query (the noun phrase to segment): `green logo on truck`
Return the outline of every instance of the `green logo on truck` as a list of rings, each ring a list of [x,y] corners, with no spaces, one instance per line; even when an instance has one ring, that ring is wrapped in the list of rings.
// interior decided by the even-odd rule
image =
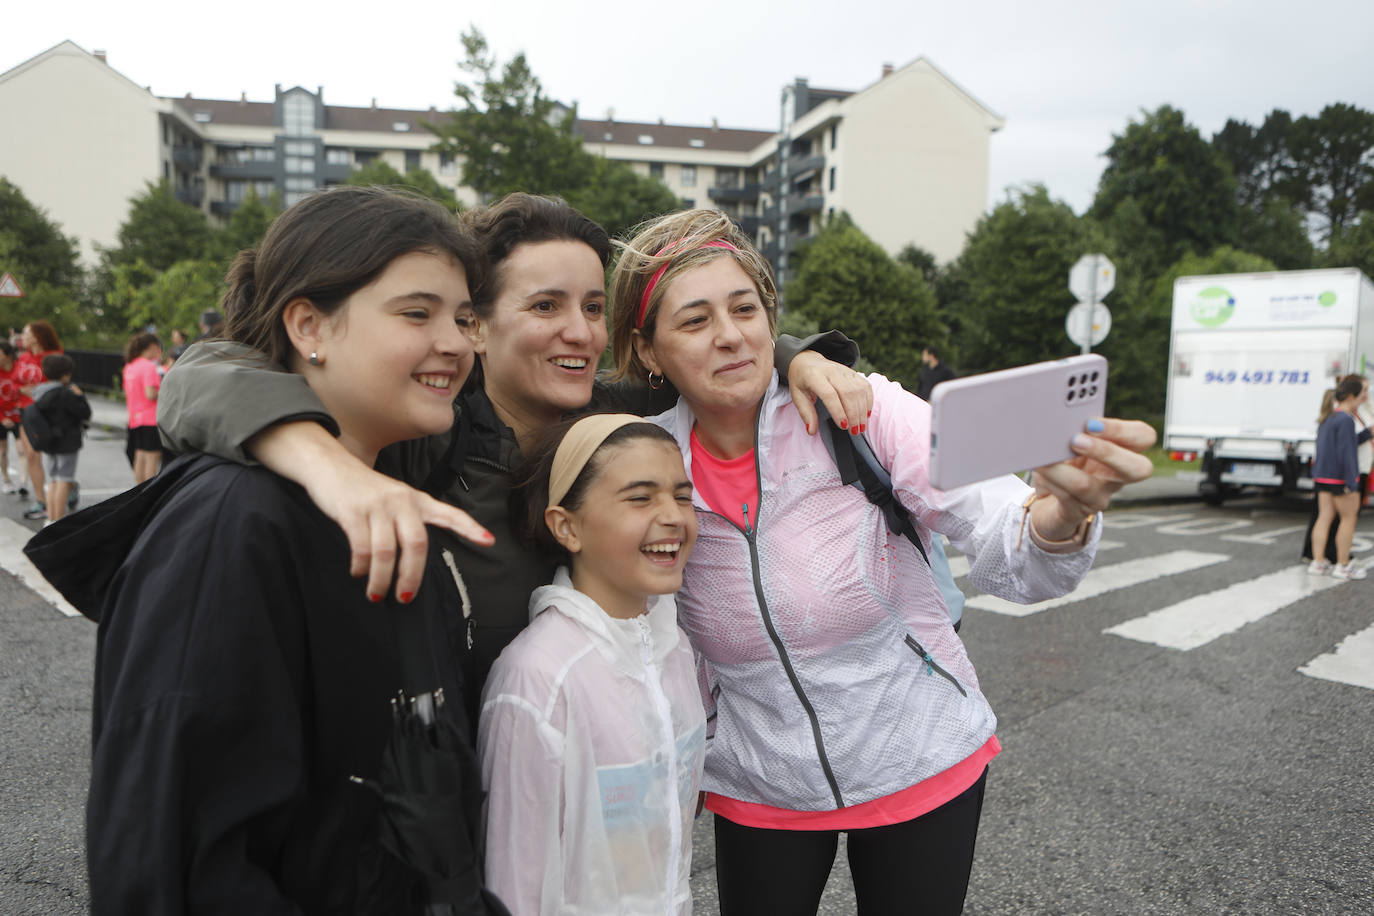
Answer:
[[[1329,308],[1335,305],[1337,301],[1337,294],[1333,291],[1323,291],[1318,297],[1318,301],[1321,306]]]
[[[1191,305],[1191,314],[1195,321],[1204,327],[1213,328],[1224,324],[1233,314],[1235,307],[1235,297],[1227,290],[1221,287],[1206,287],[1198,293]]]

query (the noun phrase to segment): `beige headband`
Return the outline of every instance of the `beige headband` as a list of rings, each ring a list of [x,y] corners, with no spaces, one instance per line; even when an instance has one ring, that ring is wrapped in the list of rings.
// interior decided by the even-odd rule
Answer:
[[[549,488],[549,506],[559,505],[591,457],[613,432],[627,424],[645,422],[642,417],[628,414],[592,414],[577,421],[569,429],[556,450],[551,470]]]

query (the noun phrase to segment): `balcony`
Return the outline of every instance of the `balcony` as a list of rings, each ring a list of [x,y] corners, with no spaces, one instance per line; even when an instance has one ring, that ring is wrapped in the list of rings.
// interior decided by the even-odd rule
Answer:
[[[780,173],[775,169],[766,173],[763,178],[762,187],[765,190],[771,190],[775,189],[779,186],[780,178]]]
[[[333,182],[338,183],[345,182],[352,175],[353,168],[351,164],[334,164],[326,163],[321,167],[320,172],[321,181],[325,183]]]
[[[766,260],[775,265],[776,265],[779,252],[778,246],[776,241],[772,241],[761,247],[760,252]]]
[[[241,162],[216,162],[210,165],[210,176],[217,178],[229,179],[236,178],[250,178],[275,179],[277,163],[270,160],[258,160]]]
[[[188,145],[177,145],[172,148],[172,159],[175,164],[187,167],[193,170],[199,170],[203,162],[203,156],[201,148]]]
[[[202,188],[196,187],[184,187],[175,189],[174,195],[175,199],[180,202],[196,208],[200,208],[204,196]]]
[[[736,187],[714,187],[707,189],[708,196],[714,201],[750,201],[757,200],[760,192],[760,184],[754,183]]]
[[[791,157],[788,162],[789,177],[793,180],[804,179],[808,174],[818,172],[824,167],[825,159],[820,153],[815,155]]]
[[[788,215],[794,215],[822,211],[824,206],[824,196],[818,192],[790,195],[788,199]]]
[[[240,204],[225,200],[215,200],[210,203],[210,212],[215,215],[228,217]]]
[[[736,220],[742,232],[751,240],[756,239],[760,223],[759,217],[755,216],[743,216]]]
[[[765,208],[762,214],[762,224],[771,226],[776,224],[779,212],[778,208],[776,205]]]

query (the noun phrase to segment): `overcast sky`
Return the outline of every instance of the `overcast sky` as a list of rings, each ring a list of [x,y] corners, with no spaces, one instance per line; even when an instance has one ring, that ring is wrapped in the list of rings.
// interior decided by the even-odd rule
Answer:
[[[1090,203],[1111,137],[1143,110],[1172,103],[1209,137],[1231,116],[1257,124],[1273,107],[1313,115],[1328,103],[1347,102],[1374,111],[1374,3],[1369,0],[1212,0],[1135,2],[923,0],[704,0],[682,4],[532,0],[311,4],[235,0],[219,3],[20,0],[7,6],[0,45],[1,72],[68,38],[87,50],[106,49],[111,66],[157,94],[271,101],[274,84],[322,87],[327,104],[409,108],[452,107],[461,32],[471,23],[482,30],[502,60],[523,50],[550,96],[579,103],[582,116],[651,121],[777,129],[779,90],[799,75],[824,88],[861,89],[877,79],[884,62],[900,66],[924,55],[1007,122],[991,146],[990,202],[1001,200],[1007,187],[1039,181],[1080,212]]]

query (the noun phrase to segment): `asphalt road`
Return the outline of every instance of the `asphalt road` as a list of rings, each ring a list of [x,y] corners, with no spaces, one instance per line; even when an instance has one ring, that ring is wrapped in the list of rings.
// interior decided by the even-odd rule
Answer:
[[[974,914],[1370,913],[1374,908],[1374,787],[1367,773],[1374,754],[1374,579],[1339,584],[1307,576],[1294,563],[1308,506],[1301,501],[1254,497],[1211,509],[1191,501],[1111,512],[1096,568],[1072,600],[1016,615],[981,596],[966,611],[963,635],[999,719],[1004,753],[993,762],[966,912]],[[67,618],[16,577],[0,576],[0,828],[0,914],[75,914],[88,909],[81,845],[95,626],[82,618]],[[82,457],[82,483],[93,499],[131,483],[119,438],[96,433]],[[693,887],[697,913],[715,913],[710,815],[697,821]],[[842,848],[821,911],[854,912]],[[0,527],[14,535],[20,509],[17,499],[0,497]],[[1357,546],[1366,560],[1374,555],[1374,513],[1363,519]]]

